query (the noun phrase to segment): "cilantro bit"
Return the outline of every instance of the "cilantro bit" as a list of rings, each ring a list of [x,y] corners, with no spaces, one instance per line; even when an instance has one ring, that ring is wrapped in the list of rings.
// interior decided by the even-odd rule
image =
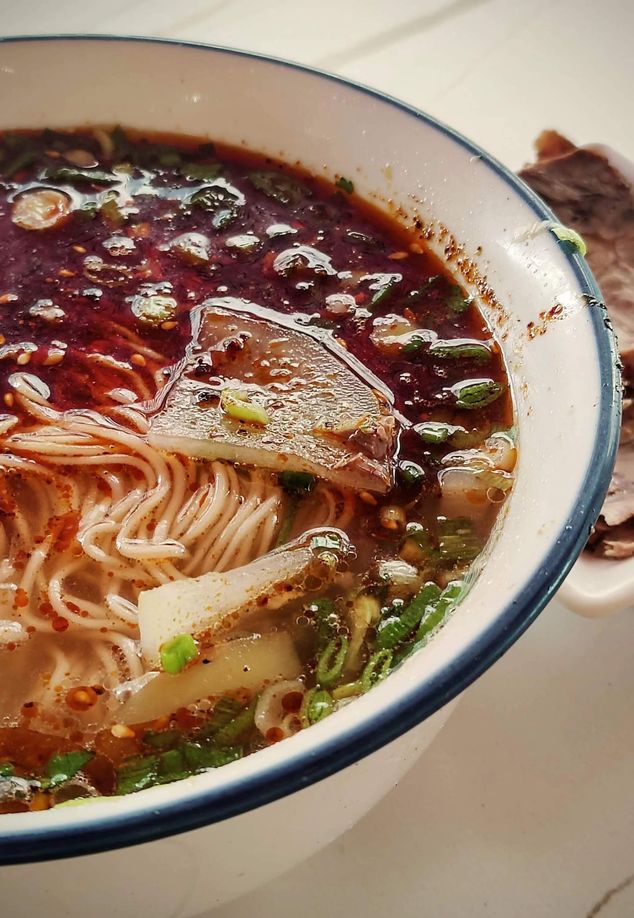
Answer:
[[[79,750],[66,753],[54,754],[49,760],[46,767],[46,774],[49,781],[49,787],[54,787],[67,781],[76,775],[94,756],[93,752],[86,750]]]

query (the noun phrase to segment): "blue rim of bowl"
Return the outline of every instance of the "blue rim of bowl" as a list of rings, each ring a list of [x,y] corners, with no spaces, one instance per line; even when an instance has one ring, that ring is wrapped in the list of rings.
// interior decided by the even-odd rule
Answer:
[[[148,805],[140,811],[54,828],[43,827],[8,833],[0,839],[0,866],[69,857],[120,848],[199,828],[252,810],[313,784],[358,761],[411,729],[454,698],[503,655],[551,599],[582,550],[592,525],[598,516],[610,481],[617,448],[620,425],[621,394],[617,348],[598,286],[583,257],[560,247],[583,295],[587,296],[599,361],[601,390],[599,416],[592,456],[573,512],[563,525],[539,571],[507,604],[491,626],[435,677],[418,683],[368,724],[347,731],[320,745],[317,752],[309,750],[260,774],[242,779],[233,786],[201,791],[195,798],[162,806]],[[377,90],[321,70],[268,55],[202,43],[137,36],[62,34],[54,35],[1,37],[0,43],[68,41],[132,42],[181,47],[263,61],[306,73],[354,89],[422,121],[477,156],[527,204],[541,220],[555,220],[554,214],[529,187],[497,160],[456,131],[414,107]]]

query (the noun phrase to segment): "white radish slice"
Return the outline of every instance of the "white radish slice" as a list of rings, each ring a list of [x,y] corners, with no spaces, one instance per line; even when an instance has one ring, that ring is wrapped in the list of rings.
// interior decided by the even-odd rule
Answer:
[[[240,689],[256,692],[266,683],[297,678],[301,674],[302,665],[290,636],[286,633],[281,632],[238,639],[216,646],[205,653],[206,663],[201,662],[177,675],[161,673],[151,678],[125,702],[121,710],[114,715],[118,722],[126,724],[146,723],[204,699]]]
[[[300,539],[243,566],[227,572],[213,572],[194,578],[175,581],[141,592],[138,603],[140,636],[142,656],[147,667],[160,669],[160,652],[163,645],[178,634],[191,634],[203,647],[225,637],[230,631],[243,626],[244,616],[261,609],[274,610],[306,591],[305,582],[308,576],[316,573],[323,584],[331,581],[337,573],[336,566],[325,563],[319,558],[323,549],[311,546],[313,537],[332,536],[341,547],[341,553],[345,556],[350,546],[345,535],[337,530],[313,530]]]

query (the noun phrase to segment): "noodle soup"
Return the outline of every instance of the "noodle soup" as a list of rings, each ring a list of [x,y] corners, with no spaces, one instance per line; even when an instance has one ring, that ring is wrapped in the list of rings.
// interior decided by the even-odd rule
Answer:
[[[471,570],[512,487],[515,455],[510,394],[499,347],[472,299],[424,247],[420,228],[407,231],[356,198],[352,180],[340,175],[334,185],[254,155],[180,137],[147,137],[119,129],[6,133],[0,140],[1,339],[0,350],[0,604],[0,812],[42,809],[101,795],[125,794],[223,765],[315,724],[364,693],[429,640],[462,599]]]

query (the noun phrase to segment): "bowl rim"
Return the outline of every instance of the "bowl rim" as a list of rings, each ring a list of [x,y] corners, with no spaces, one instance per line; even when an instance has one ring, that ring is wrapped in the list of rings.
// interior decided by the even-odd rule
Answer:
[[[3,833],[0,822],[0,865],[27,863],[95,853],[147,842],[225,820],[272,802],[330,776],[393,741],[456,697],[507,651],[553,597],[584,545],[590,528],[597,519],[610,480],[617,449],[620,424],[621,393],[616,342],[607,318],[601,293],[585,260],[579,254],[560,249],[581,293],[593,306],[590,313],[600,371],[600,401],[592,454],[577,501],[547,555],[538,578],[533,578],[508,600],[493,623],[433,678],[420,679],[367,724],[342,731],[319,745],[270,768],[245,777],[228,789],[222,786],[205,789],[186,801],[176,801],[161,807],[159,820],[156,807],[148,804],[135,811],[78,821],[65,825],[32,827],[25,818],[24,829]],[[555,220],[554,214],[527,185],[499,161],[457,131],[411,105],[369,86],[319,69],[266,54],[199,42],[129,35],[61,34],[0,36],[0,46],[16,43],[81,42],[143,43],[212,52],[272,63],[350,88],[396,108],[413,119],[421,121],[478,157],[542,220]]]

